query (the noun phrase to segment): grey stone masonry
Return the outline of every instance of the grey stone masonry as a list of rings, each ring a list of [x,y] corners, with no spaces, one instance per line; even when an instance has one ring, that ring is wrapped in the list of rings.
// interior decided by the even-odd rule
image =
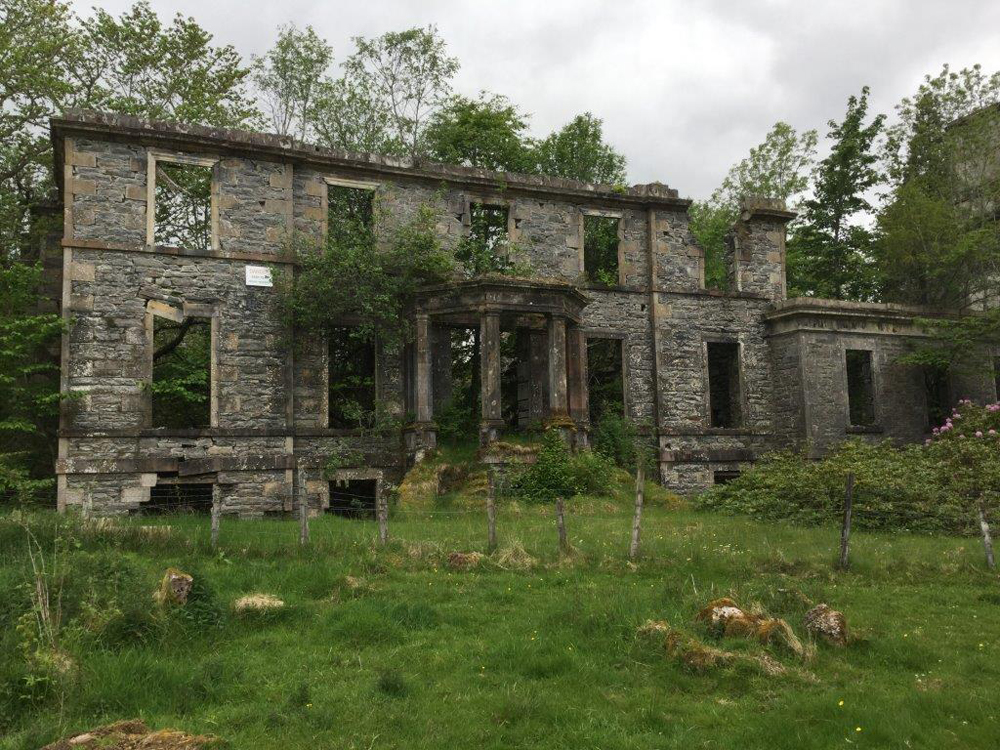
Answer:
[[[61,312],[68,326],[62,345],[62,390],[74,396],[63,404],[57,465],[59,506],[98,515],[141,511],[154,488],[166,483],[210,483],[223,512],[247,516],[291,512],[303,501],[316,514],[330,505],[324,466],[331,455],[356,457],[343,474],[396,482],[412,460],[434,445],[435,417],[451,394],[450,327],[479,331],[484,441],[503,431],[498,349],[502,336],[516,332],[520,354],[515,412],[519,423],[541,422],[576,436],[575,446],[588,445],[587,339],[603,338],[621,341],[624,415],[642,426],[659,446],[660,480],[679,492],[699,491],[713,482],[717,472],[738,470],[775,447],[806,447],[816,455],[855,431],[847,421],[846,349],[871,351],[876,418],[864,436],[920,440],[928,422],[922,373],[897,361],[923,334],[914,317],[935,312],[811,300],[785,300],[785,224],[794,215],[775,201],[747,200],[729,240],[730,292],[704,289],[704,253],[689,231],[688,202],[661,182],[621,189],[547,177],[504,174],[397,158],[328,151],[278,136],[146,121],[100,113],[69,112],[51,123],[63,212]],[[275,287],[248,283],[250,272],[295,273],[297,254],[314,250],[326,233],[329,186],[349,186],[372,191],[380,243],[424,209],[432,209],[441,245],[454,248],[470,230],[473,203],[505,207],[508,238],[532,269],[531,279],[456,284],[421,291],[412,315],[419,341],[396,350],[376,348],[375,397],[393,414],[415,420],[408,430],[382,433],[330,428],[327,342],[297,335],[282,322]],[[151,427],[151,394],[154,321],[208,318],[211,328],[210,425],[195,431]],[[154,207],[158,163],[198,164],[211,172],[210,236],[205,247],[181,248],[157,244]],[[612,287],[590,284],[584,273],[584,220],[587,215],[617,217],[619,224],[618,280]],[[738,352],[737,424],[713,428],[707,347],[721,343]],[[993,372],[953,376],[952,397],[995,398]]]

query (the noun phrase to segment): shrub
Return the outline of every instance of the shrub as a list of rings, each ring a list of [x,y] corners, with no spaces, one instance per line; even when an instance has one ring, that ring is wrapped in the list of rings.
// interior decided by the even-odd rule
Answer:
[[[853,517],[857,527],[875,530],[903,530],[944,533],[974,533],[977,522],[968,502],[959,495],[937,458],[926,446],[893,447],[888,441],[872,444],[850,439],[839,446],[823,460],[812,460],[795,452],[780,452],[766,456],[753,468],[727,484],[715,487],[697,498],[696,503],[700,508],[735,514],[745,514],[764,521],[786,520],[804,524],[832,523],[841,517],[847,472],[855,474]]]
[[[610,493],[615,475],[613,462],[601,453],[588,451],[572,454],[561,436],[555,430],[545,433],[536,462],[512,480],[512,488],[527,500],[537,502],[551,502],[560,497],[564,499],[583,494],[602,495]]]
[[[656,472],[655,452],[652,446],[642,440],[634,423],[623,416],[610,410],[605,410],[592,426],[591,441],[593,449],[610,459],[617,466],[631,472],[635,472],[637,452],[642,451],[647,476],[655,476]]]

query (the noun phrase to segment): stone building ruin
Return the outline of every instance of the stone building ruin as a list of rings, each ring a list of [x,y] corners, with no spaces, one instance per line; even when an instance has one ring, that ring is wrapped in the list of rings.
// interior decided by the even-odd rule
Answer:
[[[704,254],[689,232],[687,200],[660,183],[619,190],[560,179],[515,175],[322,150],[276,136],[144,121],[117,115],[71,112],[51,122],[64,213],[61,310],[67,325],[61,352],[63,405],[57,465],[59,507],[100,515],[140,511],[160,505],[221,503],[223,511],[249,517],[289,512],[303,499],[317,513],[340,502],[323,468],[327,456],[349,449],[358,460],[337,473],[361,495],[381,481],[394,481],[437,440],[435,418],[448,402],[454,330],[477,331],[481,441],[493,441],[511,424],[544,423],[559,429],[582,450],[589,440],[593,354],[606,353],[598,380],[620,377],[621,412],[647,431],[658,446],[659,478],[666,487],[687,494],[731,477],[765,452],[783,447],[807,448],[816,455],[851,433],[911,442],[925,436],[936,413],[962,397],[993,399],[998,394],[992,371],[942,381],[896,361],[912,342],[926,335],[915,318],[938,313],[909,307],[785,298],[785,225],[794,215],[771,200],[747,200],[731,236],[728,262],[731,292],[704,288]],[[534,272],[532,279],[481,278],[421,290],[411,312],[416,341],[399,351],[296,338],[277,314],[273,273],[295,269],[289,241],[294,232],[322,239],[336,190],[376,195],[389,221],[405,222],[424,205],[436,209],[441,242],[453,247],[483,215],[495,232],[517,242]],[[157,371],[180,330],[204,357],[204,403],[154,409]],[[386,434],[357,429],[330,403],[341,387],[407,421],[405,429]],[[597,279],[584,234],[597,221],[614,237]],[[499,363],[501,340],[511,340],[516,360],[505,400]],[[165,208],[197,194],[209,196],[203,204],[184,206],[185,222],[172,224]]]

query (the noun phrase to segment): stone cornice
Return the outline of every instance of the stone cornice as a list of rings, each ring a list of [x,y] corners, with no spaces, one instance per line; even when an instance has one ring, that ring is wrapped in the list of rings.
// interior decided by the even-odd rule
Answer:
[[[409,179],[434,185],[453,184],[473,192],[542,195],[558,199],[603,205],[664,208],[685,211],[692,201],[678,197],[677,191],[657,182],[619,190],[609,185],[598,185],[555,177],[506,173],[474,168],[446,165],[403,157],[362,154],[323,148],[278,135],[183,124],[151,121],[111,113],[68,110],[62,116],[50,120],[51,135],[56,153],[56,163],[61,163],[62,144],[65,137],[89,137],[108,140],[135,141],[150,145],[223,154],[256,155],[367,178]]]

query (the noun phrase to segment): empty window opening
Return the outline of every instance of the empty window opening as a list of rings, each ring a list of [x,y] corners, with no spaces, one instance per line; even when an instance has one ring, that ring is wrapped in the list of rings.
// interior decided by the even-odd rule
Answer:
[[[150,488],[150,501],[143,503],[140,513],[144,515],[158,515],[172,513],[207,514],[211,512],[213,501],[213,483],[170,483],[169,478],[166,483],[160,483]]]
[[[337,515],[350,518],[374,518],[376,509],[377,483],[375,479],[335,481],[329,482],[329,490],[330,500],[328,512]]]
[[[713,477],[713,481],[715,485],[721,485],[726,484],[738,478],[741,474],[741,472],[737,470],[719,470],[714,472]]]
[[[936,368],[925,368],[923,373],[926,401],[927,425],[929,429],[942,425],[949,415],[951,407],[950,384],[947,370]]]
[[[603,338],[587,338],[587,368],[589,396],[589,415],[592,424],[596,424],[604,417],[623,418],[625,409],[623,359],[623,343],[621,339]]]
[[[872,369],[872,352],[867,350],[846,350],[846,363],[848,394],[849,418],[851,426],[872,426],[875,422],[873,374]]]
[[[505,206],[480,203],[471,203],[470,208],[470,230],[469,235],[456,250],[456,256],[464,265],[468,274],[474,276],[496,272],[504,272],[510,269],[511,265],[508,230],[509,208]]]
[[[168,162],[157,159],[155,163],[155,203],[154,244],[197,250],[208,251],[212,245],[211,198],[212,167],[192,164]]]
[[[605,286],[615,286],[619,284],[619,219],[615,217],[584,215],[584,269],[587,279],[592,283]]]
[[[542,429],[548,406],[548,340],[547,331],[541,327],[521,327],[516,330],[514,352],[513,373],[516,377],[516,387],[502,396],[505,409],[509,406],[516,411],[516,427],[523,432],[537,432]]]
[[[742,401],[740,377],[740,345],[736,342],[707,342],[707,349],[709,389],[710,423],[712,427],[723,428],[735,428],[742,425]]]
[[[178,322],[153,315],[154,337],[152,381],[150,388],[152,399],[152,426],[177,429],[205,428],[211,426],[211,318],[190,316]]]
[[[516,430],[520,425],[519,397],[520,393],[520,376],[524,369],[520,367],[521,357],[521,350],[518,345],[520,330],[501,331],[500,338],[500,358],[501,378],[500,382],[501,398],[501,409],[502,417],[507,428]]]
[[[374,191],[371,189],[332,185],[327,186],[328,213],[328,232],[327,239],[328,243],[347,248],[370,247],[374,246]]]
[[[352,327],[336,327],[328,333],[328,366],[329,424],[330,428],[353,429],[369,426],[374,418],[376,403],[376,349],[374,343],[357,329]]]
[[[434,401],[434,414],[438,439],[445,443],[464,443],[477,438],[481,411],[479,328],[454,327],[441,329],[449,339],[448,363],[441,365],[443,371],[446,366],[449,383],[446,394],[442,389],[435,389],[440,397]]]

